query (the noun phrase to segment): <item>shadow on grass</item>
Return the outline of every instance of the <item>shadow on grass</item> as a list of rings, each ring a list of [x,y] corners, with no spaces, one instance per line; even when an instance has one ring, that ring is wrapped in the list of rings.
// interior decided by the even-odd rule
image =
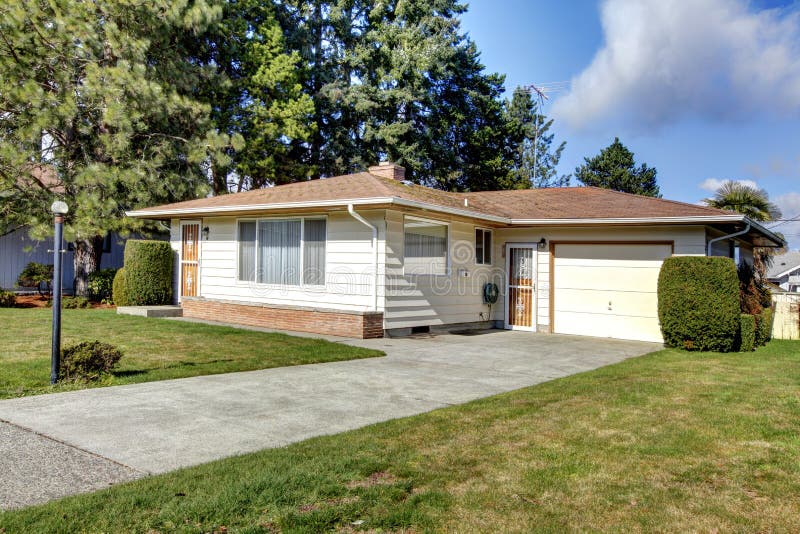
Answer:
[[[165,370],[192,367],[199,367],[228,362],[234,362],[234,359],[216,359],[202,362],[183,361],[179,361],[168,365],[144,369],[133,369],[114,371],[111,372],[112,375],[119,378],[137,376]]]

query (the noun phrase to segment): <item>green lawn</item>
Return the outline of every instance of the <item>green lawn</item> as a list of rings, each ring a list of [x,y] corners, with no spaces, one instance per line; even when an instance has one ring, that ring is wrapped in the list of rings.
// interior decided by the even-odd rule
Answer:
[[[800,343],[775,341],[754,353],[725,355],[664,350],[593,371],[463,405],[188,469],[0,516],[0,524],[9,532],[222,532],[313,532],[323,530],[489,531],[572,530],[663,531],[800,531]]]
[[[381,356],[380,352],[319,340],[178,321],[118,315],[113,309],[63,310],[62,345],[97,339],[117,346],[125,353],[116,372],[98,385],[114,385],[323,362]],[[0,399],[87,387],[84,383],[53,387],[49,385],[50,366],[51,309],[22,309],[0,308]]]

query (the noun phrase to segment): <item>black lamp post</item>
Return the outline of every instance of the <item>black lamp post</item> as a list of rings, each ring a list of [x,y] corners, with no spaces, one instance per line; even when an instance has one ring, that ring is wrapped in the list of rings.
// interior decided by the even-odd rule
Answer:
[[[53,296],[52,307],[53,311],[52,332],[51,373],[50,383],[54,384],[58,381],[60,364],[61,326],[62,268],[62,248],[64,216],[69,211],[66,203],[62,201],[55,201],[51,206],[51,211],[54,215],[54,266],[52,288],[53,286]]]

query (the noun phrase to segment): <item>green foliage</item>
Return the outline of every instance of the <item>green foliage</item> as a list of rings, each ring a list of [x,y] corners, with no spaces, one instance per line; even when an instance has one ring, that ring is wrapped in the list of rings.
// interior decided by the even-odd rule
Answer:
[[[780,218],[782,213],[775,203],[770,202],[768,193],[764,190],[739,182],[728,180],[719,187],[712,198],[705,199],[704,203],[708,206],[740,213],[755,221],[767,221]]]
[[[740,326],[739,285],[735,265],[731,259],[719,257],[695,257],[685,256],[667,258],[662,265],[658,281],[658,310],[663,336],[667,346],[693,350],[728,352],[734,349]]]
[[[125,296],[131,305],[159,305],[170,304],[172,299],[173,252],[170,243],[165,241],[141,240],[127,240],[124,256],[125,272]]]
[[[96,380],[105,374],[110,373],[122,357],[122,352],[113,345],[97,341],[89,341],[70,346],[62,350],[60,372],[60,381]]]
[[[21,287],[39,287],[40,283],[49,283],[53,278],[53,273],[54,267],[52,264],[48,265],[34,262],[29,262],[18,276],[17,285]]]
[[[91,308],[91,302],[87,298],[79,296],[69,297],[71,296],[62,297],[61,305],[62,309],[86,309]],[[52,307],[52,300],[47,300],[47,307]]]
[[[657,171],[643,163],[637,169],[633,153],[616,138],[611,145],[601,150],[600,154],[592,158],[584,158],[584,164],[576,168],[575,175],[585,186],[593,186],[652,197],[661,197],[660,190],[656,180]]]
[[[0,308],[10,308],[15,307],[16,303],[16,294],[12,291],[4,290],[0,287]]]
[[[520,184],[530,184],[529,187],[565,187],[570,185],[570,175],[558,175],[557,168],[562,153],[566,145],[565,141],[560,143],[553,151],[552,146],[555,134],[549,133],[553,121],[540,112],[538,105],[529,92],[521,88],[517,88],[514,92],[511,100],[506,103],[509,118],[515,127],[520,129],[522,136],[522,140],[516,149],[513,172]]]
[[[764,283],[761,277],[757,276],[753,265],[745,261],[741,261],[737,267],[737,274],[739,279],[740,295],[740,306],[742,313],[759,316],[764,308],[769,308],[771,305],[771,293]]]
[[[113,268],[108,268],[99,270],[89,274],[89,281],[88,286],[90,298],[94,301],[99,302],[110,303],[112,298],[113,284],[116,274],[118,270]]]
[[[127,285],[125,267],[118,269],[114,277],[112,285],[112,299],[115,306],[128,306],[132,304],[127,292]]]
[[[765,308],[757,318],[756,325],[755,345],[760,346],[764,345],[771,339],[771,335],[774,318],[774,310],[771,308]]]
[[[739,348],[739,352],[748,352],[753,351],[756,345],[756,318],[752,315],[743,313],[740,317],[740,325]]]

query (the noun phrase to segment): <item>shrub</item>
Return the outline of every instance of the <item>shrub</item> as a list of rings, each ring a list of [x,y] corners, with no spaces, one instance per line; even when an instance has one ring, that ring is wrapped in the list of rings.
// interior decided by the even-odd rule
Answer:
[[[127,306],[131,304],[127,294],[126,276],[124,267],[119,269],[118,269],[114,277],[112,285],[112,297],[113,303],[117,306]]]
[[[88,287],[90,298],[94,301],[99,302],[110,303],[112,298],[113,284],[117,269],[108,268],[99,270],[89,274],[88,281]]]
[[[745,261],[741,261],[737,268],[737,274],[739,279],[740,295],[740,308],[742,313],[759,316],[763,309],[771,306],[771,294],[769,290],[765,285],[760,277],[756,275],[756,271],[752,265]]]
[[[68,347],[62,350],[60,369],[60,379],[64,381],[87,380],[96,380],[113,369],[122,357],[121,351],[112,345],[98,341],[89,341]]]
[[[156,305],[171,304],[172,298],[173,253],[170,242],[148,240],[127,240],[124,256],[125,270],[124,281],[126,297],[132,305]]]
[[[756,335],[756,323],[755,316],[748,314],[741,314],[740,319],[740,327],[739,350],[742,352],[748,352],[754,350]]]
[[[0,289],[0,308],[10,308],[16,306],[16,296],[14,292]]]
[[[78,296],[72,297],[66,296],[68,297],[62,297],[61,305],[62,309],[83,309],[91,307],[91,303],[87,298]],[[47,307],[52,307],[52,300],[48,300]]]
[[[758,315],[755,337],[755,345],[758,346],[765,345],[771,338],[771,332],[773,324],[774,312],[772,308],[765,308],[759,316]]]
[[[43,297],[50,293],[50,285],[53,278],[54,268],[53,264],[47,265],[34,262],[29,262],[19,275],[17,281],[17,285],[21,287],[36,288]]]
[[[686,256],[668,258],[663,262],[658,281],[658,312],[663,336],[667,346],[682,348],[688,350],[699,350],[727,352],[735,349],[740,327],[739,281],[734,263],[730,258]]]

